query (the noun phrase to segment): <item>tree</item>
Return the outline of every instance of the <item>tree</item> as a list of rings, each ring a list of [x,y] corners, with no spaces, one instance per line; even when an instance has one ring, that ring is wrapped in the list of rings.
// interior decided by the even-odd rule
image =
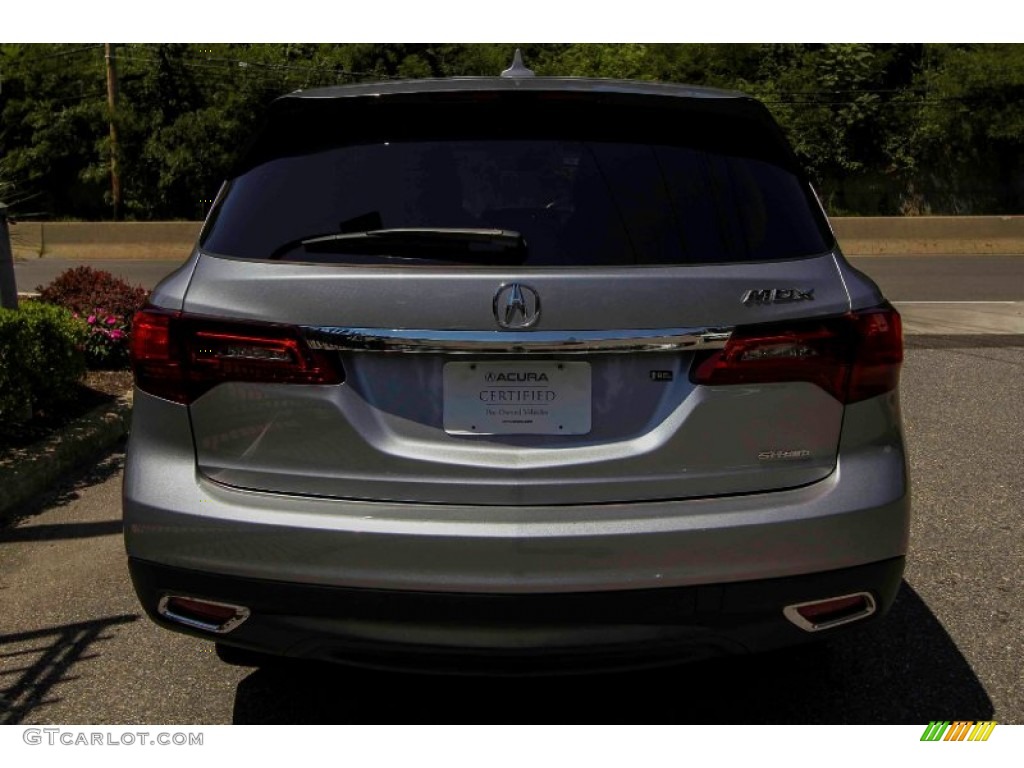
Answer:
[[[10,177],[24,195],[33,195],[33,206],[52,215],[69,215],[72,211],[83,217],[101,217],[106,213],[103,193],[107,185],[98,183],[83,172],[93,163],[100,162],[101,140],[107,133],[102,47],[98,45],[0,45],[0,68],[4,72],[3,92],[0,98],[0,156],[4,157]]]
[[[200,218],[271,100],[291,91],[367,80],[497,74],[510,64],[515,47],[522,47],[527,65],[538,74],[647,79],[741,90],[763,99],[785,130],[833,213],[1019,213],[1024,200],[1024,47],[1016,45],[848,44],[356,44],[122,44],[115,49],[122,88],[117,112],[122,182],[128,219]],[[102,44],[53,45],[0,44],[0,65],[4,78],[0,101],[0,152],[12,180],[23,193],[36,196],[32,206],[52,217],[107,218],[111,215],[108,123]]]
[[[922,96],[913,136],[920,162],[917,178],[921,195],[929,208],[954,213],[1020,213],[1024,191],[1024,45],[929,45],[915,83]]]

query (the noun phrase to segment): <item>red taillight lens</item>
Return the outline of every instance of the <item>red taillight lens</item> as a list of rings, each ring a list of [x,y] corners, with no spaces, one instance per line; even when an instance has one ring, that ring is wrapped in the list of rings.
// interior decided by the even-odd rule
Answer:
[[[172,333],[172,321],[178,320],[178,314],[145,309],[136,313],[133,319],[130,346],[130,356],[136,384],[141,390],[176,402],[188,402],[184,372],[181,365],[181,352],[176,333]]]
[[[133,320],[130,350],[132,361],[159,360],[166,360],[171,354],[169,346],[170,342],[169,328],[172,315],[153,311],[144,310],[136,313]]]
[[[339,384],[345,379],[338,359],[330,353],[310,349],[295,327],[256,323],[243,323],[196,317],[155,309],[145,309],[135,315],[132,332],[131,357],[137,386],[143,391],[177,402],[189,403],[216,384],[234,381],[315,384]]]
[[[858,344],[850,375],[846,402],[857,402],[896,389],[899,382],[899,372],[903,359],[903,344],[901,319],[899,314],[892,306],[853,314],[849,316],[854,327]]]
[[[853,403],[893,390],[897,387],[903,349],[900,317],[895,309],[887,305],[834,318],[781,324],[741,327],[734,332],[724,349],[714,353],[697,365],[690,376],[695,383],[714,386],[723,385],[803,381],[816,384],[844,403]]]

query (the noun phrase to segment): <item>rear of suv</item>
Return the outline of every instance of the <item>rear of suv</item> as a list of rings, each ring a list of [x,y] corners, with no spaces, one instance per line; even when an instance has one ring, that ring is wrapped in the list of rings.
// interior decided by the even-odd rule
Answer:
[[[846,263],[812,189],[767,109],[743,94],[664,84],[530,77],[518,70],[509,77],[400,82],[322,89],[283,96],[215,202],[191,259],[159,286],[135,321],[132,349],[137,388],[124,484],[125,537],[132,578],[143,606],[155,622],[216,640],[222,649],[378,665],[461,670],[509,665],[554,669],[762,650],[827,635],[885,613],[899,588],[907,542],[909,499],[897,390],[902,351],[900,320],[873,283]]]

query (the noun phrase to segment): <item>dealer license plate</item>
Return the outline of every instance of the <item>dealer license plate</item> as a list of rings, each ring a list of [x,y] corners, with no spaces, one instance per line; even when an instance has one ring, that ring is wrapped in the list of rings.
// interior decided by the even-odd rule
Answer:
[[[591,428],[591,367],[587,362],[544,362],[453,362],[445,364],[443,372],[444,396],[443,410],[444,430],[451,434],[505,434],[577,435],[589,433]]]

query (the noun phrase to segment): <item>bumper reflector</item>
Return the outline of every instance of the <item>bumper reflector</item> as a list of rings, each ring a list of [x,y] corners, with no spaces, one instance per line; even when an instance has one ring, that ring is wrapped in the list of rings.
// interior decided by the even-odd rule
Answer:
[[[212,601],[199,598],[171,595],[164,595],[158,605],[158,614],[171,621],[196,629],[217,634],[226,634],[241,625],[250,615],[250,610],[243,606]]]
[[[783,610],[784,616],[795,625],[807,632],[815,632],[858,621],[873,615],[877,609],[877,605],[873,597],[867,592],[858,593],[786,606]]]

